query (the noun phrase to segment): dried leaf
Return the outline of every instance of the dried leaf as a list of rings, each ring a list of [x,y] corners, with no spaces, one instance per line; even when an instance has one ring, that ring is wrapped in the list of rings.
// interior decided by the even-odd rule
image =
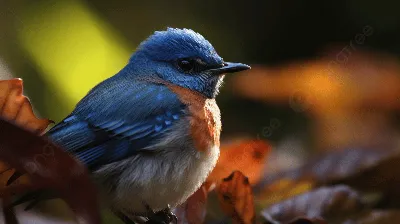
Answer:
[[[246,141],[236,142],[229,144],[223,145],[221,148],[221,152],[220,157],[216,166],[208,178],[208,181],[218,183],[224,178],[231,174],[235,170],[241,171],[244,175],[248,177],[251,184],[256,184],[260,179],[264,170],[265,162],[266,157],[271,148],[265,141],[257,140],[248,140]]]
[[[372,211],[367,211],[360,214],[355,217],[347,219],[347,220],[342,223],[367,224],[389,224],[400,223],[400,210],[384,210],[386,211],[378,210],[370,210]]]
[[[29,190],[41,188],[52,189],[59,193],[60,197],[64,199],[77,216],[79,223],[95,224],[100,223],[100,215],[98,209],[97,197],[96,190],[89,177],[85,167],[45,137],[41,137],[29,131],[20,128],[0,118],[0,130],[7,130],[0,133],[0,160],[5,161],[17,170],[27,174],[32,182],[24,186],[11,186],[6,188],[0,192],[0,196],[7,199],[11,193],[19,193],[24,190]]]
[[[327,223],[324,219],[318,218],[314,218],[310,219],[308,218],[301,217],[297,218],[293,220],[288,222],[288,224],[327,224]]]
[[[395,154],[394,150],[357,149],[345,149],[347,150],[333,151],[323,154],[311,159],[308,163],[298,168],[287,171],[270,176],[260,182],[255,189],[257,195],[264,199],[276,197],[281,198],[286,198],[288,188],[291,192],[290,196],[297,192],[302,193],[308,190],[314,186],[319,186],[328,184],[351,176],[377,164],[387,158]]]
[[[0,80],[0,117],[1,117],[18,125],[39,135],[43,134],[49,125],[54,122],[50,120],[46,119],[39,119],[34,115],[32,107],[28,98],[23,95],[23,81],[20,79],[13,79],[9,80]],[[9,167],[10,166],[3,161],[0,161],[0,180],[1,186],[6,186],[6,184],[15,172],[15,170]],[[27,179],[25,177],[24,181]]]
[[[206,207],[209,189],[210,189],[210,185],[205,183],[191,196],[188,198],[186,202],[179,206],[175,209],[175,214],[177,215],[178,219],[178,224],[200,224],[204,223],[205,218],[206,214]]]
[[[9,198],[3,198],[2,201],[2,209],[4,217],[4,220],[6,224],[17,224],[19,223],[15,215],[15,211],[13,207],[8,206],[10,203]]]
[[[263,224],[327,224],[327,223],[324,219],[320,218],[310,218],[312,219],[305,217],[299,217],[287,222],[269,221],[267,221]]]
[[[251,186],[247,177],[246,177],[239,171],[234,171],[231,175],[224,179],[217,188],[217,192],[220,205],[222,209],[228,216],[232,218],[233,223],[242,224],[250,224],[255,223],[254,199],[253,196]]]
[[[299,180],[283,179],[279,179],[271,184],[267,187],[260,193],[256,194],[257,198],[257,203],[259,206],[266,207],[297,195],[307,192],[311,190],[315,187],[315,182],[312,180]]]
[[[310,219],[319,219],[323,218],[329,221],[332,221],[329,219],[336,219],[340,216],[348,215],[362,210],[365,206],[365,204],[362,200],[357,192],[346,186],[342,185],[331,187],[323,187],[313,191],[294,197],[271,206],[268,208],[262,211],[263,218],[272,223],[278,222],[289,223],[293,220],[299,217],[306,217]]]
[[[399,180],[400,172],[400,153],[398,152],[389,157],[381,160],[373,165],[367,168],[354,173],[351,175],[346,176],[340,179],[336,179],[329,184],[343,183],[359,190],[371,192],[379,192],[383,195],[382,202],[387,206],[399,206],[400,204],[399,200],[400,196],[400,178]]]
[[[13,79],[11,80],[0,80],[0,116],[9,121],[12,121],[22,127],[32,131],[38,134],[42,134],[51,123],[55,123],[50,120],[46,119],[38,119],[34,114],[29,99],[23,95],[23,83],[21,79]]]

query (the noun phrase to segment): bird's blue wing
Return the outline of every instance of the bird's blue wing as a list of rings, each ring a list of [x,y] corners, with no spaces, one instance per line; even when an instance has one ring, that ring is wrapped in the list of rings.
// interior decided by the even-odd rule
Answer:
[[[164,85],[158,85],[144,82],[130,83],[114,83],[106,82],[101,84],[91,91],[78,105],[74,112],[62,122],[49,131],[48,136],[92,169],[102,165],[121,160],[133,155],[141,151],[151,150],[147,148],[157,142],[181,117],[185,115],[185,105],[181,103],[177,96]]]

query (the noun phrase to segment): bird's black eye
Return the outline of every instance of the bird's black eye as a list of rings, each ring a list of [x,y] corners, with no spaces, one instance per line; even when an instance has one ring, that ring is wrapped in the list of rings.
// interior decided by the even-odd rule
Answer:
[[[195,64],[194,60],[186,59],[182,59],[178,61],[178,65],[180,69],[181,69],[185,72],[189,72],[192,71],[195,65]]]

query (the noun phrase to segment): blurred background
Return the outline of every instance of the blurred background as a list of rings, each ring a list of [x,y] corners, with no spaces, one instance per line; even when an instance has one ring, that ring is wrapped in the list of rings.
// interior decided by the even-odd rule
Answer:
[[[221,108],[223,120],[223,142],[227,143],[241,139],[255,139],[268,141],[273,146],[264,171],[268,174],[298,166],[316,153],[348,148],[391,149],[400,146],[400,16],[398,12],[400,2],[393,0],[369,1],[354,0],[320,1],[276,1],[272,0],[256,1],[153,1],[57,0],[0,0],[0,80],[18,76],[24,80],[25,93],[29,96],[38,115],[58,122],[70,113],[78,101],[96,84],[119,71],[126,63],[138,44],[156,30],[163,30],[169,27],[190,28],[204,35],[226,61],[236,61],[249,64],[253,67],[251,71],[226,77],[226,83],[217,99]]]

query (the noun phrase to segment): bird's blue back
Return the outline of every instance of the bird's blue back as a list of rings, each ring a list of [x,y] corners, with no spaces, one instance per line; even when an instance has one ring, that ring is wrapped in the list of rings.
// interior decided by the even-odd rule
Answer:
[[[155,79],[149,78],[143,80],[140,75],[136,80],[124,80],[124,76],[120,73],[130,72],[129,65],[118,74],[95,87],[85,98],[81,100],[72,114],[48,132],[48,136],[56,143],[64,147],[67,151],[75,156],[91,169],[95,169],[99,166],[107,164],[127,158],[137,153],[152,153],[147,147],[158,142],[166,132],[168,132],[178,120],[185,116],[185,105],[181,103],[177,96],[164,85],[157,83]]]

